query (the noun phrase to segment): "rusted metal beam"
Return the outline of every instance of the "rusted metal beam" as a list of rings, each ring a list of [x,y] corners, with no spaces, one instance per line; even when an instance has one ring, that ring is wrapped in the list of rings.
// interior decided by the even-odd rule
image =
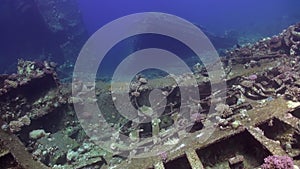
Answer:
[[[157,169],[165,169],[164,165],[162,161],[157,162],[155,165],[154,163],[154,168]]]
[[[204,169],[204,167],[195,150],[191,149],[190,149],[186,151],[186,155],[190,164],[192,168],[193,169]]]

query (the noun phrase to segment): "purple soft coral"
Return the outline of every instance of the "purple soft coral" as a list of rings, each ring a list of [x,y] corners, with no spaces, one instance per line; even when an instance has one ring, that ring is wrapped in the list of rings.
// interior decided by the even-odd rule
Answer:
[[[272,156],[268,156],[268,157],[264,159],[264,164],[260,167],[263,169],[293,169],[294,167],[293,161],[292,158],[291,158],[287,156],[279,156],[276,155]]]

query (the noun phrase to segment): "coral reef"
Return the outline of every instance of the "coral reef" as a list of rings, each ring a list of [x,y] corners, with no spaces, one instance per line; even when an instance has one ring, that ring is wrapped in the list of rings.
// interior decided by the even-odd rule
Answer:
[[[276,156],[270,156],[264,159],[264,164],[260,167],[263,169],[294,169],[294,166],[293,161],[290,157],[284,156],[278,156],[274,155]]]

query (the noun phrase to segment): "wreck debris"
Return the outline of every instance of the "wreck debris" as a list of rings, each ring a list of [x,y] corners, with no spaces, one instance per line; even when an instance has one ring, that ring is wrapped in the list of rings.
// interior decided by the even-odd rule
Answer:
[[[254,44],[250,44],[236,49],[232,51],[228,51],[226,55],[226,59],[230,59],[232,62],[232,64],[240,63],[244,64],[248,64],[251,65],[250,61],[251,62],[255,61],[257,63],[258,60],[269,58],[273,58],[290,55],[291,56],[295,56],[299,55],[299,32],[300,23],[293,25],[288,28],[278,35],[271,38],[265,38]],[[254,66],[253,62],[252,64],[252,68]]]
[[[0,130],[0,140],[4,145],[4,146],[8,148],[9,152],[13,155],[17,162],[21,167],[25,169],[29,168],[36,169],[50,169],[40,162],[33,159],[31,154],[27,152],[26,148],[22,142],[20,141],[18,137],[1,129]],[[3,122],[4,121],[0,120],[0,124],[3,124]]]
[[[300,24],[297,24],[290,27],[277,36],[263,39],[252,45],[251,44],[229,51],[222,61],[227,63],[225,69],[229,71],[226,73],[229,91],[226,99],[228,99],[227,106],[226,104],[220,105],[217,104],[215,117],[217,126],[221,126],[220,129],[226,129],[233,128],[239,130],[243,129],[243,127],[260,121],[254,114],[258,113],[257,108],[271,107],[270,105],[282,99],[287,99],[280,104],[280,110],[284,108],[294,109],[298,107],[299,97],[298,85],[297,81],[299,78],[299,59],[298,54],[295,49],[300,49],[295,44],[299,45],[295,40],[299,34],[294,32],[299,30]],[[202,73],[203,71],[201,64],[196,64],[193,68],[195,71],[197,78],[204,81],[206,75]],[[202,104],[202,107],[208,103],[205,101],[213,101],[208,97],[197,101]],[[185,119],[174,115],[176,121],[184,125]],[[268,147],[269,150],[276,149],[277,143],[273,142]],[[196,113],[190,115],[197,120],[200,116],[200,113]],[[268,142],[268,139],[260,139],[259,137],[255,136],[260,142]],[[268,112],[269,118],[274,114],[277,114],[274,112]],[[139,93],[138,97],[143,97],[143,93]],[[285,152],[278,149],[273,152]],[[269,125],[273,125],[272,120]],[[244,69],[241,70],[241,64]],[[201,136],[199,133],[196,137]],[[200,84],[198,88],[202,88]],[[172,161],[172,159],[168,159],[168,161]],[[236,66],[240,69],[235,69]],[[262,143],[265,145],[268,143]]]
[[[54,109],[64,102],[58,98],[53,98],[58,100],[57,101],[51,100],[50,95],[46,95],[47,99],[45,99],[39,97],[45,93],[52,93],[51,89],[58,87],[59,83],[56,72],[54,71],[55,67],[49,67],[47,62],[42,63],[32,62],[20,60],[18,66],[18,73],[7,76],[7,79],[3,80],[0,90],[0,100],[3,100],[0,103],[1,107],[0,110],[5,113],[2,114],[1,117],[8,125],[12,132],[19,132],[22,127],[29,126],[32,120],[45,115],[52,109]],[[43,88],[39,88],[39,84],[44,84]],[[29,90],[35,89],[34,93]]]
[[[237,169],[244,168],[244,163],[243,165],[244,157],[242,155],[238,155],[234,157],[233,157],[228,160],[229,166],[231,169]]]
[[[133,168],[149,167],[159,162],[159,167],[164,168],[163,162],[170,164],[175,161],[187,157],[185,161],[203,164],[203,168],[214,167],[221,164],[233,168],[243,166],[248,167],[248,153],[243,151],[247,145],[241,148],[236,145],[234,152],[225,150],[223,158],[207,160],[209,155],[201,153],[206,147],[214,151],[214,145],[218,144],[223,145],[232,144],[232,139],[239,144],[238,138],[248,138],[255,147],[255,152],[250,158],[257,158],[250,168],[258,167],[267,155],[284,154],[292,155],[286,150],[293,149],[299,139],[296,134],[283,138],[291,140],[286,144],[267,138],[269,132],[265,129],[253,128],[266,122],[269,127],[277,127],[275,117],[292,123],[294,119],[298,120],[291,111],[299,108],[300,94],[298,80],[300,76],[299,72],[298,41],[299,25],[293,25],[280,35],[264,39],[255,44],[238,48],[228,52],[225,58],[230,64],[225,78],[228,83],[228,91],[218,91],[212,94],[206,91],[210,84],[205,70],[199,63],[194,66],[198,88],[203,94],[199,100],[192,100],[190,105],[180,104],[180,90],[172,80],[162,86],[161,79],[154,80],[139,76],[131,83],[128,95],[137,111],[136,117],[145,120],[150,117],[156,117],[144,124],[138,124],[133,121],[122,118],[113,107],[113,102],[118,100],[118,95],[113,96],[108,86],[99,83],[100,89],[95,89],[97,98],[90,98],[90,103],[96,103],[104,107],[106,120],[93,124],[95,119],[92,112],[84,111],[81,116],[90,123],[89,130],[97,132],[98,128],[114,128],[112,137],[108,134],[90,138],[85,135],[72,108],[72,104],[79,104],[83,101],[77,96],[88,94],[94,90],[93,85],[84,86],[80,81],[75,83],[75,96],[71,98],[71,93],[67,85],[59,83],[55,70],[55,64],[50,62],[33,62],[20,60],[17,74],[0,76],[0,106],[2,123],[0,135],[16,140],[18,139],[12,132],[18,135],[34,158],[53,168],[76,168],[80,169],[89,167],[96,168],[121,166],[125,168],[129,165]],[[148,97],[150,92],[159,87],[162,96],[167,99],[166,106],[157,100],[158,105],[150,105]],[[131,157],[146,149],[142,148],[135,151],[136,146],[142,147],[146,145],[153,145],[145,150],[150,151],[155,150],[157,157],[136,160]],[[216,130],[207,143],[202,143],[198,141],[204,135],[200,131],[209,127],[206,122],[212,123]],[[104,150],[92,142],[100,137],[107,140],[110,147],[114,150],[114,154]],[[185,74],[177,77],[167,76],[180,81],[191,78],[192,74]],[[121,150],[128,152],[129,158],[125,160],[117,156]],[[130,137],[132,144],[125,144],[120,134],[124,134]],[[212,115],[207,113],[212,103],[216,103],[215,111]],[[163,148],[167,146],[177,146],[173,151],[166,152]],[[47,84],[34,92],[33,96],[31,92],[40,84]],[[20,165],[24,165],[21,159],[14,155]],[[223,92],[227,94],[224,98],[216,97]],[[188,126],[188,120],[194,121],[193,126]],[[220,99],[226,99],[226,104],[220,103]],[[39,124],[46,121],[56,124]],[[186,131],[186,127],[191,127],[193,131]],[[161,116],[156,114],[162,110]],[[14,154],[14,149],[9,151]],[[17,146],[24,146],[22,143]]]

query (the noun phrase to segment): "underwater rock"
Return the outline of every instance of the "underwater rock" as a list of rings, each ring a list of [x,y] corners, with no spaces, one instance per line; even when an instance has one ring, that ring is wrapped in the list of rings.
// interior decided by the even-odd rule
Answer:
[[[220,113],[222,118],[227,118],[231,116],[232,114],[233,116],[233,113],[229,106],[230,105],[222,104],[218,104],[215,109],[218,113]]]
[[[282,45],[282,39],[277,36],[274,36],[274,38],[273,36],[269,42],[269,45],[272,51],[275,51],[279,49]]]
[[[135,91],[131,93],[132,96],[139,97],[140,96],[140,92],[136,91]]]
[[[295,102],[300,101],[300,88],[298,87],[288,87],[285,92],[284,95],[287,100],[290,100]]]
[[[24,125],[25,124],[19,121],[11,121],[9,124],[10,131],[13,132],[19,132]]]
[[[51,133],[46,133],[45,130],[41,129],[37,129],[39,130],[34,130],[29,133],[29,137],[34,140],[40,139],[41,138],[50,134]]]
[[[27,126],[31,124],[31,119],[26,115],[22,117],[17,120],[13,121],[10,121],[9,125],[10,131],[14,133],[15,132],[19,132],[23,126]]]
[[[146,78],[139,78],[138,81],[143,84],[146,84],[148,82]]]
[[[69,162],[74,161],[78,159],[79,153],[71,150],[70,152],[69,150],[66,156],[67,161]]]
[[[241,127],[241,122],[236,120],[237,121],[232,122],[231,125],[233,129],[237,129],[240,125]]]
[[[31,122],[30,118],[26,115],[18,119],[19,121],[23,123],[23,124],[27,126],[31,124]]]
[[[14,81],[6,79],[4,82],[4,86],[7,86],[8,88],[12,87],[10,88],[17,88],[18,87],[18,83]]]

